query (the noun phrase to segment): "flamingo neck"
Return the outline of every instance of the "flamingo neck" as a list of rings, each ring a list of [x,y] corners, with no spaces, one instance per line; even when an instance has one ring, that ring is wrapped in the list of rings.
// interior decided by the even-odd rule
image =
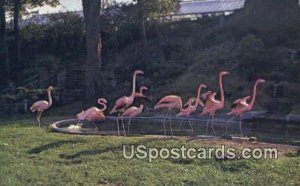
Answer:
[[[133,78],[133,82],[131,83],[133,83],[132,87],[132,91],[131,95],[134,95],[135,94],[136,84],[136,75],[134,72]]]
[[[196,104],[194,105],[197,105],[200,99],[201,90],[204,86],[201,84],[198,88],[197,95]]]
[[[181,98],[179,101],[179,108],[180,112],[184,110]]]
[[[220,74],[219,77],[219,84],[221,96],[221,103],[223,106],[224,102],[224,95],[223,80],[223,75]]]
[[[102,113],[103,112],[105,111],[107,107],[105,103],[104,103],[100,100],[98,100],[98,105],[99,103],[102,107],[103,108],[99,109]]]
[[[190,104],[189,102],[187,109],[185,110],[191,109],[195,109],[198,105],[198,98],[193,106],[191,101]]]
[[[49,106],[49,108],[52,104],[51,90],[48,90],[48,94]]]
[[[256,95],[258,82],[257,80],[254,85],[252,97],[251,101],[249,105],[249,109],[252,109],[254,106],[256,98]]]

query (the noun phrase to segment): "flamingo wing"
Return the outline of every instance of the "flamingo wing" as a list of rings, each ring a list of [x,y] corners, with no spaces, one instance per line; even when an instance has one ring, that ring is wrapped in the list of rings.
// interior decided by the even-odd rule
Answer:
[[[33,112],[37,111],[41,111],[45,110],[49,108],[49,104],[48,101],[42,100],[36,102],[31,106],[30,110]]]
[[[117,109],[121,109],[120,108],[125,106],[128,105],[128,97],[126,96],[125,96],[118,98],[115,102],[115,104],[113,108],[110,112],[110,114],[111,114],[117,111]]]
[[[215,100],[211,98],[208,98],[206,102],[203,110],[210,110],[214,108],[218,102],[218,101]]]
[[[162,104],[165,103],[171,103],[176,102],[182,99],[178,96],[174,95],[169,95],[167,96],[166,96],[160,99],[160,100],[156,105]]]
[[[240,98],[236,100],[232,103],[235,104],[236,104],[242,101],[242,99]]]
[[[122,115],[126,117],[127,116],[135,116],[135,113],[137,116],[139,109],[136,107],[131,107],[127,109]]]
[[[247,103],[248,98],[249,100],[251,96],[246,96],[246,97],[235,100],[232,105],[231,108],[233,108],[240,107],[238,108],[242,107],[246,107],[250,104]]]

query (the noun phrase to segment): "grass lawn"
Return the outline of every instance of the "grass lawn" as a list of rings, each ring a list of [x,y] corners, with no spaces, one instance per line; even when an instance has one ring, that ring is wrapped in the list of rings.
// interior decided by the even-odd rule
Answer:
[[[209,143],[209,141],[191,140],[185,137],[170,139],[157,138],[153,136],[137,137],[91,136],[67,135],[49,132],[46,126],[52,122],[64,118],[52,117],[45,117],[44,124],[45,128],[39,129],[33,119],[16,120],[12,121],[4,122],[0,124],[0,185],[104,185],[108,184],[123,185],[300,185],[300,156],[297,155],[297,150],[286,153],[282,153],[278,160],[225,160],[209,159],[211,160],[199,159],[188,160],[182,159],[158,159],[150,163],[146,159],[140,160],[136,158],[129,160],[123,157],[122,144],[142,144],[152,147],[179,147],[183,145],[187,147],[204,147],[209,145],[214,146],[221,145],[216,143]]]

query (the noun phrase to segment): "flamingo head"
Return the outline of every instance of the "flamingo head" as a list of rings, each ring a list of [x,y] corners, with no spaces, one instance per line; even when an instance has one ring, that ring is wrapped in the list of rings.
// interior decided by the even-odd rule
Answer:
[[[140,91],[141,92],[145,91],[143,90],[147,90],[149,89],[145,86],[141,86]]]
[[[217,93],[210,91],[208,91],[206,92],[202,94],[201,93],[201,98],[204,100],[206,100],[214,94],[215,94]]]
[[[101,103],[107,104],[107,100],[104,98],[99,98],[98,101],[99,105]]]
[[[208,96],[210,97],[208,98],[212,98],[216,96],[216,92],[214,92]]]
[[[54,89],[54,87],[52,86],[50,86],[46,89],[49,91],[55,90]]]
[[[186,103],[185,103],[184,107],[187,107],[185,106],[190,105],[194,102],[196,102],[196,98],[195,97],[191,97],[191,99],[190,97]]]
[[[231,73],[227,71],[221,71],[220,74],[222,76],[227,75],[231,75]]]
[[[251,97],[252,96],[247,96],[245,97],[241,100],[245,101],[249,100]]]
[[[204,84],[201,84],[200,87],[202,88],[206,88],[208,87]]]
[[[259,79],[255,82],[260,83],[264,83],[267,82],[263,79]]]
[[[143,75],[145,73],[141,70],[135,70],[134,73],[134,75]]]
[[[144,89],[145,90],[147,90],[149,89],[145,86],[141,86],[140,91],[139,92],[135,92],[134,95],[135,97],[144,98],[148,99],[148,97],[143,94]]]

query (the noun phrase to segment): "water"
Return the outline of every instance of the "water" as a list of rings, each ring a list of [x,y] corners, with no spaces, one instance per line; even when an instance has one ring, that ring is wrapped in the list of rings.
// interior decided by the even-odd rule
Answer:
[[[300,125],[296,123],[285,123],[265,121],[247,122],[243,121],[242,127],[244,136],[251,137],[256,137],[258,141],[263,142],[277,143],[284,144],[288,144],[300,146]],[[140,118],[132,119],[130,127],[130,135],[164,135],[163,124],[164,118],[142,117],[138,117]],[[193,128],[193,132],[186,118],[172,118],[173,120],[171,122],[174,135],[179,136],[187,136],[206,135],[206,129],[207,117],[203,117],[200,119],[190,119]],[[95,124],[100,128],[100,133],[96,130],[91,123],[85,122],[82,129],[78,130],[83,133],[88,132],[92,132],[101,134],[116,134],[117,126],[115,117],[108,117],[106,121],[97,123]],[[217,136],[221,136],[225,134],[225,124],[226,120],[216,118],[214,125],[214,127]],[[228,134],[234,136],[240,136],[238,121],[233,121],[229,126]],[[79,122],[76,120],[71,120],[64,123],[61,127],[65,129],[72,124],[76,124]],[[169,127],[169,122],[166,122],[167,135],[172,135]],[[125,130],[128,131],[128,119],[125,117],[124,122]],[[207,135],[214,135],[209,125],[208,131]],[[123,130],[121,122],[119,123],[120,129],[120,134],[123,135]]]

